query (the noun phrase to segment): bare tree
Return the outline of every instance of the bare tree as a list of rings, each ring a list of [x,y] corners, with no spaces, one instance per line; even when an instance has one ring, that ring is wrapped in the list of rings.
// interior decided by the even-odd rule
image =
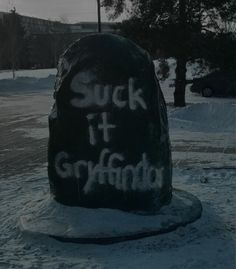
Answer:
[[[15,75],[17,52],[17,16],[15,7],[10,11],[9,32],[9,39],[11,63],[11,67],[12,71],[13,79],[15,79]]]

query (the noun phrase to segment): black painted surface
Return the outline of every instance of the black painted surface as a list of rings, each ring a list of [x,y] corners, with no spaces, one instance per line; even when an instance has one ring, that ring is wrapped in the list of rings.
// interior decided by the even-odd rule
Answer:
[[[170,201],[172,189],[171,185],[172,169],[166,110],[165,102],[155,75],[153,63],[147,53],[129,40],[118,36],[107,34],[97,34],[82,38],[73,44],[62,56],[58,66],[58,72],[55,87],[55,103],[49,118],[49,128],[50,134],[48,150],[48,171],[51,191],[58,202],[73,206],[118,208],[124,210],[144,211],[148,213],[153,213],[161,206]]]

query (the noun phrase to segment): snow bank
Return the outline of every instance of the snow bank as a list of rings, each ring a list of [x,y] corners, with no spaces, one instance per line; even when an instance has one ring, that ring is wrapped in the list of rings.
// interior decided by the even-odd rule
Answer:
[[[52,69],[44,69],[26,70],[17,70],[15,73],[15,74],[17,78],[22,77],[28,77],[43,78],[48,76],[49,75],[56,75],[57,70],[54,68]],[[0,80],[5,79],[12,79],[12,71],[10,70],[0,70]]]
[[[4,79],[0,80],[0,94],[11,93],[20,93],[24,92],[33,91],[44,90],[53,89],[54,84],[55,80],[55,75],[50,75],[48,76],[43,78],[31,77],[19,77],[15,80],[11,79]]]
[[[224,103],[220,104],[215,102],[211,103],[204,103],[194,104],[181,108],[175,109],[169,112],[169,123],[171,129],[185,129],[189,131],[202,132],[202,131],[207,132],[235,132],[236,128],[236,103],[227,103],[229,104]]]
[[[143,212],[136,212],[135,214],[131,212],[125,212],[121,210],[106,208],[100,208],[96,209],[90,208],[64,206],[58,203],[48,194],[26,205],[22,212],[20,220],[20,227],[23,232],[28,233],[32,233],[36,235],[46,235],[59,237],[63,242],[63,239],[71,241],[74,239],[79,242],[102,243],[113,243],[130,239],[135,239],[164,233],[172,231],[181,226],[185,226],[190,223],[195,221],[201,216],[202,208],[200,201],[190,193],[179,190],[173,190],[173,196],[170,204],[162,207],[155,215],[148,215]]]

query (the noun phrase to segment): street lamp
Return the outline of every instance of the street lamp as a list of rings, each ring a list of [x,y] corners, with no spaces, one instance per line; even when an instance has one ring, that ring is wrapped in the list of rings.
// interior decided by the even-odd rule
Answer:
[[[98,31],[100,34],[101,30],[101,7],[100,0],[97,0],[97,7],[98,21]]]

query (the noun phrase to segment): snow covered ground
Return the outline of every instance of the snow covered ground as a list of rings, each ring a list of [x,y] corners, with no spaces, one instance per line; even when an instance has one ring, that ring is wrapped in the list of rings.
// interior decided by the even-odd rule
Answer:
[[[54,75],[56,75],[56,69],[39,69],[35,70],[31,69],[33,70],[17,70],[15,73],[15,74],[17,78],[22,77],[28,77],[39,78],[43,78],[48,77],[49,74]],[[11,71],[7,70],[0,70],[0,80],[7,79],[12,79],[13,76]]]
[[[174,166],[173,186],[190,192],[195,195],[201,200],[203,207],[203,216],[194,223],[170,233],[138,240],[109,245],[81,245],[69,243],[61,243],[51,238],[24,235],[19,231],[18,220],[25,205],[34,197],[42,198],[49,189],[47,177],[46,158],[41,156],[46,154],[46,147],[48,134],[47,123],[47,116],[53,102],[52,97],[55,70],[20,71],[16,80],[10,80],[11,74],[4,72],[0,72],[0,141],[0,268],[22,268],[26,269],[37,268],[126,268],[131,269],[135,268],[186,269],[209,269],[214,268],[236,269],[236,116],[236,104],[235,99],[223,98],[204,98],[186,91],[187,106],[183,108],[173,108],[173,89],[168,86],[172,83],[169,79],[161,84],[168,106],[168,111],[173,162]]]

